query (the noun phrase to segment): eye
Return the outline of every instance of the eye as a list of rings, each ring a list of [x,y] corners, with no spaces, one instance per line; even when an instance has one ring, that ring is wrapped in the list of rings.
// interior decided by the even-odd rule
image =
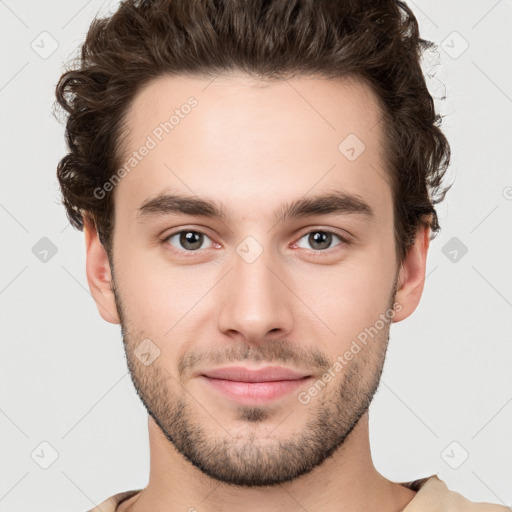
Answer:
[[[204,232],[191,229],[185,229],[170,234],[162,239],[162,243],[169,245],[178,252],[185,252],[192,253],[197,252],[202,249],[210,248],[216,245],[211,240]],[[294,244],[299,247],[309,249],[301,244],[301,240],[306,239],[307,243],[311,245],[313,251],[322,252],[326,252],[327,249],[332,248],[333,237],[339,238],[340,242],[333,247],[344,244],[348,245],[349,241],[339,234],[333,231],[316,229],[305,234]],[[203,245],[208,239],[211,243],[206,246]]]
[[[330,248],[333,240],[333,236],[338,238],[341,242],[335,245],[340,245],[344,243],[348,245],[348,240],[336,233],[332,231],[326,230],[320,230],[316,229],[318,230],[311,231],[299,239],[297,243],[298,247],[307,248],[300,245],[300,240],[301,240],[307,237],[307,243],[311,244],[313,250],[318,251],[324,251]]]
[[[172,246],[179,251],[193,252],[206,247],[202,247],[205,240],[210,238],[203,233],[199,231],[189,229],[185,230],[178,231],[167,236],[163,241],[164,243],[168,243]],[[182,247],[176,247],[172,242],[173,238],[176,241],[174,242],[178,244]]]

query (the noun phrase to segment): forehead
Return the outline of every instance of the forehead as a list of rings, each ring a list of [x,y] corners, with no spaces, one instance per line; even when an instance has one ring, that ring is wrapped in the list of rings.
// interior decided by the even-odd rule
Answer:
[[[311,191],[316,193],[334,188],[358,194],[383,212],[391,196],[384,169],[381,112],[376,98],[370,88],[361,80],[334,80],[316,77],[295,77],[287,80],[265,81],[235,74],[218,76],[214,79],[182,75],[161,77],[148,84],[136,95],[125,117],[126,135],[121,163],[126,171],[114,191],[115,203],[128,215],[135,216],[137,207],[149,197],[170,188],[193,195],[228,200],[233,209],[272,203],[272,208],[282,201],[295,199]]]

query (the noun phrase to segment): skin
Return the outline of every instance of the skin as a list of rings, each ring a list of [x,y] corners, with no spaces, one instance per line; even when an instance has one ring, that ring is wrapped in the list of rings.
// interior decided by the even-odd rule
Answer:
[[[402,511],[416,493],[383,477],[373,465],[369,441],[368,406],[377,388],[385,358],[391,323],[405,319],[417,308],[423,289],[430,231],[419,227],[415,244],[399,266],[394,247],[392,197],[384,166],[379,104],[363,82],[303,77],[268,84],[243,75],[220,76],[214,80],[189,76],[160,77],[138,93],[128,113],[126,155],[140,147],[154,128],[193,95],[199,103],[114,189],[115,221],[112,262],[107,255],[90,220],[85,225],[88,282],[102,318],[121,325],[128,366],[136,389],[149,413],[150,475],[147,488],[118,507],[123,512],[197,510],[203,512],[243,510],[292,512],[301,507],[311,512],[348,511]],[[273,363],[304,371],[318,379],[350,347],[353,340],[391,308],[395,316],[306,405],[298,400],[298,392],[308,390],[312,382],[282,397],[254,406],[238,403],[211,388],[196,375],[201,371],[234,363],[254,368]],[[377,213],[372,221],[360,215],[327,214],[275,222],[272,213],[278,207],[301,197],[328,192],[335,189],[358,195]],[[183,214],[138,219],[137,210],[149,197],[168,190],[223,202],[230,214],[226,221]],[[339,143],[352,132],[367,148],[352,162],[338,150]],[[144,339],[149,339],[161,353],[150,365],[143,364],[133,353]],[[253,236],[263,251],[249,264],[236,250],[247,236]],[[179,236],[165,238],[181,229],[205,233],[200,249],[188,249]],[[332,230],[349,237],[350,245],[334,236],[324,249],[307,235]]]

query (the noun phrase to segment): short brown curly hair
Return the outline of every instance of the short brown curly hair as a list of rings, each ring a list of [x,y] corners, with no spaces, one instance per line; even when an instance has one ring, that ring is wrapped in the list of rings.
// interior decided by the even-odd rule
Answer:
[[[100,199],[93,193],[113,176],[121,163],[125,116],[136,94],[151,81],[164,75],[189,74],[211,78],[223,72],[241,71],[259,78],[284,79],[296,75],[314,75],[333,79],[347,77],[363,79],[377,96],[382,112],[386,167],[393,194],[395,248],[400,264],[413,243],[420,223],[430,227],[432,239],[440,228],[434,205],[443,200],[450,186],[442,188],[442,181],[450,160],[450,145],[440,129],[441,116],[437,114],[421,68],[422,52],[436,45],[420,38],[417,20],[405,2],[393,0],[122,0],[117,10],[110,17],[94,18],[75,64],[63,73],[56,87],[57,102],[65,111],[67,118],[65,135],[69,151],[58,164],[57,174],[68,219],[75,228],[83,229],[85,215],[94,221],[104,247],[111,256],[114,215],[112,192]]]

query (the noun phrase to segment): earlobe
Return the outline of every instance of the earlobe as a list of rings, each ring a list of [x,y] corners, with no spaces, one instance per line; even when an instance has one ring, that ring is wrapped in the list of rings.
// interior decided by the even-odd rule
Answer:
[[[86,250],[86,270],[87,278],[90,290],[99,312],[103,319],[110,323],[119,324],[120,320],[118,315],[111,283],[111,271],[107,253],[99,239],[94,222],[89,216],[84,216],[84,230]]]
[[[415,243],[408,251],[400,268],[395,299],[396,306],[395,309],[396,313],[392,322],[398,322],[406,318],[413,313],[420,301],[424,286],[427,255],[430,241],[430,228],[424,226],[420,226],[417,231]]]

